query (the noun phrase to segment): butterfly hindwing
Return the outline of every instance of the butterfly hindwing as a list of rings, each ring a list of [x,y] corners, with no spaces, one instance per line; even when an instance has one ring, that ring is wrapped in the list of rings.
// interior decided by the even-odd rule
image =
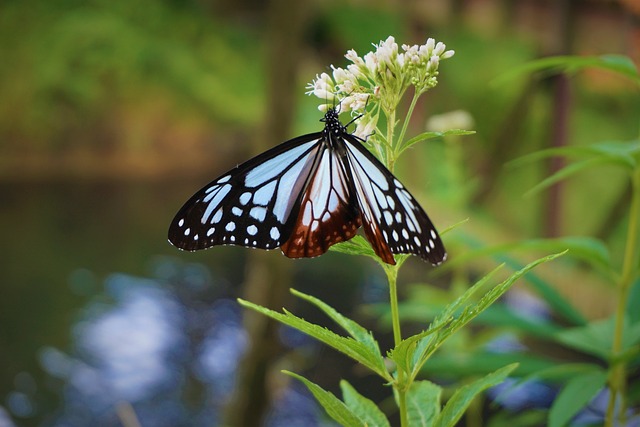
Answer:
[[[359,205],[362,215],[365,234],[376,252],[385,262],[395,264],[391,254],[410,253],[418,256],[436,265],[445,260],[446,254],[443,244],[434,226],[420,205],[392,173],[362,145],[361,140],[353,135],[346,133],[342,137],[347,149],[347,158],[351,171]]]
[[[318,166],[301,198],[300,208],[294,222],[290,237],[281,247],[284,254],[289,257],[293,258],[318,256],[326,252],[331,245],[348,240],[354,236],[361,224],[357,201],[349,183],[349,176],[345,170],[344,164],[336,152],[325,145],[319,157]]]
[[[297,207],[298,195],[304,188],[314,168],[314,163],[320,144],[321,132],[299,137],[284,143],[238,166],[198,191],[182,208],[175,217],[169,229],[169,241],[179,248],[192,251],[222,244],[232,244],[265,249],[275,249],[288,239],[292,225],[288,218]]]

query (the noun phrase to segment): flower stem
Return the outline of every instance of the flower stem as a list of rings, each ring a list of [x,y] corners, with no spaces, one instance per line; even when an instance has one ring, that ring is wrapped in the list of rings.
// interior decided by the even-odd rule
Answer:
[[[395,108],[393,110],[386,112],[387,126],[387,133],[386,156],[386,160],[385,158],[387,168],[392,172],[395,164],[395,152],[393,148],[395,144],[393,139],[395,127],[395,119],[396,121]]]
[[[398,152],[402,149],[402,145],[404,141],[404,137],[414,110],[421,93],[416,91],[413,96],[404,121],[397,143],[394,148],[394,159]]]
[[[629,292],[634,279],[636,257],[638,241],[640,209],[640,167],[637,167],[632,176],[632,196],[627,237],[621,276],[618,288],[618,298],[615,316],[615,327],[611,352],[613,360],[613,365],[609,380],[610,393],[605,423],[605,427],[613,427],[615,423],[616,411],[616,401],[620,398],[619,415],[624,418],[625,407],[626,373],[626,365],[624,361],[617,359],[623,351],[623,339],[625,315]]]
[[[389,284],[390,296],[390,304],[394,342],[396,348],[402,340],[400,325],[400,320],[398,307],[397,286],[397,277],[399,265],[385,267],[385,270]],[[405,373],[400,367],[397,371],[397,377],[394,386],[397,392],[400,417],[401,427],[408,427],[408,422],[406,406],[406,393],[408,386],[405,382]]]

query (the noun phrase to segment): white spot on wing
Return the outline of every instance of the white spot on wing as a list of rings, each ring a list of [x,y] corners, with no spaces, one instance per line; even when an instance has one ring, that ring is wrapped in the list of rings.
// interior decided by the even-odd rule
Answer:
[[[217,223],[221,220],[223,213],[223,212],[222,208],[219,208],[214,215],[211,221],[211,223]]]
[[[280,238],[280,234],[279,230],[275,227],[272,227],[270,231],[270,236],[273,240],[277,240]]]
[[[272,181],[265,185],[259,189],[254,193],[254,204],[262,206],[267,206],[273,197],[274,192],[276,187],[276,181]]]
[[[249,192],[245,192],[240,196],[239,200],[242,205],[245,205],[250,201],[251,197],[251,193]]]
[[[249,215],[253,218],[261,222],[264,221],[264,220],[266,216],[267,210],[265,207],[260,206],[256,206],[250,209]]]
[[[178,221],[178,226],[181,227],[183,226],[185,221],[183,220],[185,219],[180,219],[179,223]]]
[[[249,225],[251,226],[247,227],[247,233],[253,236],[254,235],[256,235],[258,230],[256,226],[254,225]]]
[[[230,232],[235,230],[235,223],[232,221],[225,226],[225,230],[229,231]]]
[[[184,235],[187,236],[189,235],[191,230],[189,229],[191,228],[187,228],[186,230],[185,228]]]

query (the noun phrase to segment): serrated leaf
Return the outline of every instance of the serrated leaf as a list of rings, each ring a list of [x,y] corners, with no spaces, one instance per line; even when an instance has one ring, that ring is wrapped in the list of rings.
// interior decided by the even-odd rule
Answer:
[[[432,426],[435,419],[439,416],[440,412],[442,388],[434,383],[425,380],[423,381],[416,381],[412,383],[406,395],[406,404],[408,419],[408,424],[412,427],[428,427]]]
[[[298,291],[291,289],[291,291],[294,295],[307,301],[314,305],[324,312],[329,317],[340,326],[353,338],[364,345],[369,350],[372,355],[379,359],[379,364],[384,366],[384,358],[382,357],[378,343],[370,332],[352,320],[347,318],[322,301],[316,298]]]
[[[422,339],[434,333],[444,326],[443,322],[424,331],[402,340],[399,344],[389,351],[388,356],[398,367],[401,371],[410,372],[412,369],[412,362],[414,359],[414,354],[417,347],[417,343]]]
[[[462,312],[457,316],[450,315],[449,319],[441,319],[449,323],[447,327],[442,329],[440,333],[427,337],[419,342],[416,354],[417,358],[414,367],[414,372],[418,371],[434,351],[451,335],[475,318],[507,291],[515,282],[539,264],[553,260],[560,256],[564,255],[567,251],[544,257],[530,263],[520,270],[514,273],[504,281],[489,291],[475,304],[471,304],[465,307]],[[481,281],[466,291],[460,299],[466,300],[465,295],[474,293],[482,282],[486,282],[485,277]],[[452,308],[457,309],[458,302],[456,301],[451,308],[446,309],[444,313],[451,313]]]
[[[282,371],[282,372],[303,382],[316,399],[322,406],[330,417],[345,427],[367,427],[367,424],[362,420],[348,407],[343,402],[330,392],[326,391],[316,384],[301,376],[289,371]]]
[[[384,268],[388,266],[374,251],[368,241],[367,242],[363,236],[357,235],[350,240],[333,245],[328,249],[341,253],[352,255],[361,255],[369,257],[373,259]],[[405,254],[397,254],[394,256],[397,265],[401,265],[408,256]]]
[[[342,336],[335,333],[326,328],[316,325],[294,315],[286,310],[280,313],[238,298],[238,302],[245,307],[255,310],[271,318],[309,335],[344,354],[367,367],[386,380],[392,380],[387,370],[383,360],[377,355],[373,353],[366,345],[351,338]]]
[[[358,393],[347,381],[343,380],[340,383],[344,402],[351,412],[357,416],[363,421],[366,426],[374,427],[385,427],[390,426],[389,422],[383,413],[374,402]]]
[[[607,378],[606,372],[601,371],[588,374],[582,374],[577,376],[568,382],[555,399],[549,413],[548,427],[561,427],[565,425],[584,407],[588,404],[605,385]]]
[[[375,253],[368,242],[360,235],[356,235],[351,239],[345,242],[342,242],[332,246],[329,249],[337,252],[352,255],[362,255],[369,256],[373,258],[376,257]]]
[[[462,416],[475,397],[480,393],[486,389],[501,383],[517,366],[517,364],[511,364],[500,369],[472,383],[459,388],[452,396],[444,407],[442,412],[435,422],[434,427],[453,427]]]

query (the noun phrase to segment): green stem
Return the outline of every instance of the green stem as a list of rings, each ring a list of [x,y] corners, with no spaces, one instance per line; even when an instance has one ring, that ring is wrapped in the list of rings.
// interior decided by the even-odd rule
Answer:
[[[388,169],[392,172],[394,167],[395,161],[395,154],[393,150],[394,143],[393,138],[395,127],[395,119],[396,121],[395,108],[394,110],[385,113],[387,121],[387,133],[386,156],[386,165]]]
[[[385,270],[389,284],[390,296],[390,303],[394,341],[396,348],[402,340],[400,325],[400,321],[398,305],[397,286],[397,277],[399,265],[385,267]],[[400,416],[401,427],[408,427],[408,422],[406,404],[406,392],[408,387],[405,383],[405,372],[401,369],[397,369],[397,377],[394,385],[398,395],[398,404]]]
[[[624,417],[625,410],[626,372],[626,363],[617,357],[623,352],[623,339],[625,315],[629,292],[633,281],[636,268],[635,262],[638,242],[638,232],[640,212],[640,168],[636,168],[632,176],[632,196],[627,237],[621,276],[618,288],[618,298],[615,316],[615,326],[611,353],[614,361],[609,380],[610,394],[605,423],[605,427],[613,427],[615,423],[616,408],[616,401],[620,396],[620,406],[618,410],[620,417]]]
[[[404,141],[404,137],[414,110],[418,100],[421,94],[416,91],[413,96],[405,119],[397,142],[394,147],[395,148],[394,153],[394,158],[396,157],[396,153],[400,152],[402,145]]]

